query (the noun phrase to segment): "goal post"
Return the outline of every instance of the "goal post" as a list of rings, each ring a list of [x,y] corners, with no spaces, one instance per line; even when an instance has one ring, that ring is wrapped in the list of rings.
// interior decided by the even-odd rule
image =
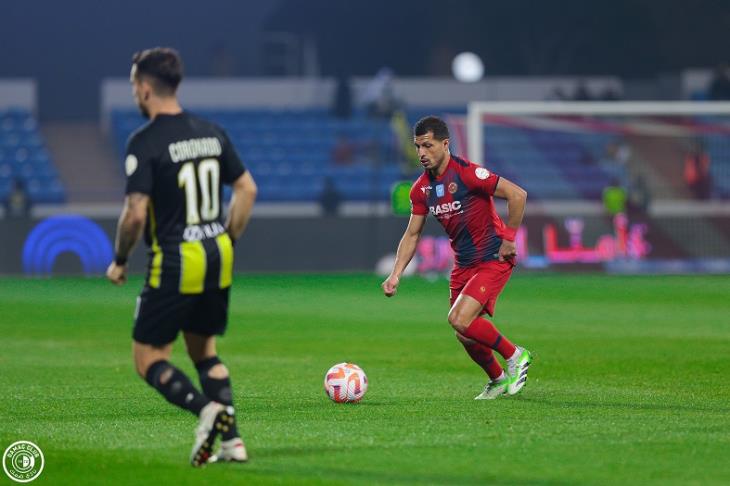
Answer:
[[[477,163],[483,163],[484,142],[483,129],[483,118],[485,114],[506,115],[579,115],[597,116],[630,115],[636,116],[647,115],[669,116],[678,115],[690,116],[695,115],[725,115],[730,117],[730,102],[651,101],[636,101],[574,102],[553,101],[535,102],[496,102],[474,101],[467,104],[467,150],[469,159]]]
[[[730,273],[730,102],[649,101],[645,102],[475,102],[469,103],[460,146],[465,144],[468,158],[523,186],[530,196],[521,242],[527,265],[552,267],[567,264],[598,264],[609,271]]]

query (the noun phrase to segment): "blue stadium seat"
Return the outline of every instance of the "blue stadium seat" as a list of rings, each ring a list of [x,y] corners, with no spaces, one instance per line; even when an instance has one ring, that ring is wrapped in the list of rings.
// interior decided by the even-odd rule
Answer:
[[[235,147],[259,184],[259,201],[316,201],[322,189],[325,176],[331,178],[337,187],[341,186],[346,189],[343,194],[346,200],[388,200],[390,187],[393,181],[412,178],[401,173],[400,165],[396,159],[395,139],[388,121],[368,119],[362,112],[347,120],[334,119],[326,109],[284,110],[197,110],[198,114],[218,123],[227,130]],[[111,114],[113,136],[120,154],[124,153],[124,146],[130,133],[145,122],[136,111],[116,111]],[[346,166],[337,165],[332,158],[333,149],[342,136],[355,145],[355,161]],[[373,167],[372,157],[381,158],[377,168]],[[433,109],[427,113],[443,114],[444,110]],[[464,112],[462,108],[450,112]]]
[[[45,147],[35,119],[29,111],[21,109],[14,109],[0,112],[0,182],[4,187],[11,188],[14,180],[22,181],[32,203],[61,203],[65,201],[65,194],[57,172]]]

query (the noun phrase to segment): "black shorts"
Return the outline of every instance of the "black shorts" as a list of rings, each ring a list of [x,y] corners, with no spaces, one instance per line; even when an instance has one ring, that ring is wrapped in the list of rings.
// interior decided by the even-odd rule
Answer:
[[[222,335],[226,331],[230,288],[208,290],[200,294],[181,294],[175,291],[156,289],[145,286],[137,301],[133,337],[137,342],[159,346],[171,343],[175,340],[179,331],[186,331],[203,336]]]

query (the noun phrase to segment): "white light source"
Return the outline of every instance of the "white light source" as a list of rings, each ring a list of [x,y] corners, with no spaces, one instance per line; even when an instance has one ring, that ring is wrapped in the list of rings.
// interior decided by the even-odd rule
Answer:
[[[484,66],[482,60],[475,53],[469,52],[463,52],[454,57],[452,64],[452,73],[457,80],[463,82],[476,82],[482,79],[484,72]]]

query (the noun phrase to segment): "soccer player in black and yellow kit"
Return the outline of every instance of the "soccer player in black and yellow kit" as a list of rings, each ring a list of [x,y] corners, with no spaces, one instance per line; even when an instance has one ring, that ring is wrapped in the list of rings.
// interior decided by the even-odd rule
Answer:
[[[119,285],[126,281],[127,257],[143,233],[150,250],[147,277],[136,306],[133,336],[133,352],[137,373],[170,402],[195,414],[200,418],[190,462],[196,467],[215,460],[246,461],[247,452],[237,430],[228,370],[217,356],[215,336],[223,334],[226,328],[233,263],[233,242],[241,236],[248,222],[256,195],[256,184],[240,160],[222,128],[183,111],[176,97],[176,90],[182,78],[182,63],[177,51],[165,48],[154,48],[134,54],[130,78],[135,101],[149,122],[132,134],[128,142],[125,164],[127,179],[124,207],[119,220],[115,248],[116,254],[107,271],[108,279]],[[173,343],[179,331],[183,333],[188,353],[199,374],[202,394],[184,373],[169,362]],[[222,215],[222,184],[232,184],[233,192],[226,221]],[[212,457],[212,448],[219,433],[222,439],[220,452]]]

